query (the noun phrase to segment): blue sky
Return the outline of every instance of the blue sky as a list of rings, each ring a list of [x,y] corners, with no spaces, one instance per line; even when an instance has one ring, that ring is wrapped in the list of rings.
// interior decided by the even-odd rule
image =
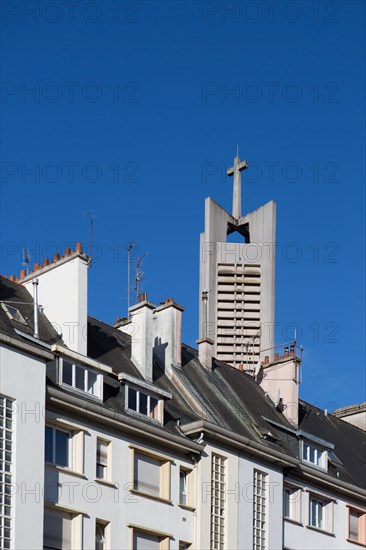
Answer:
[[[33,263],[80,239],[87,246],[90,231],[83,211],[94,210],[95,261],[90,272],[90,314],[112,324],[117,316],[126,316],[127,280],[126,248],[129,241],[137,243],[135,258],[147,253],[143,263],[143,289],[156,304],[170,296],[185,307],[183,340],[193,345],[198,336],[198,287],[199,235],[204,226],[204,198],[210,195],[226,208],[231,209],[232,180],[224,177],[239,142],[240,156],[250,163],[243,182],[243,209],[248,212],[273,198],[277,203],[276,342],[281,343],[298,327],[298,340],[304,347],[302,398],[329,409],[365,400],[364,225],[365,82],[364,78],[365,10],[364,2],[154,2],[79,1],[71,4],[56,2],[2,2],[1,191],[1,273],[19,273],[23,242],[31,251]]]

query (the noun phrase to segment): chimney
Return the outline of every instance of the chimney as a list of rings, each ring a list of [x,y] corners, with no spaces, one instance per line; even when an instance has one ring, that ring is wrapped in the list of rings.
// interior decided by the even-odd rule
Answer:
[[[38,294],[39,304],[43,306],[45,314],[56,330],[62,337],[67,347],[83,355],[87,355],[87,288],[88,256],[82,254],[81,250],[68,254],[68,248],[64,257],[60,257],[59,253],[55,252],[53,261],[44,260],[43,265],[35,264],[34,271],[27,275],[23,269],[20,274],[21,282],[32,294],[32,283],[36,277],[38,281]]]
[[[152,382],[153,378],[153,312],[156,308],[155,304],[148,302],[145,294],[141,294],[139,303],[129,308],[129,317],[128,321],[118,326],[118,330],[131,336],[131,359],[146,381]]]
[[[295,354],[295,347],[290,355],[287,348],[285,348],[285,356],[281,356],[272,363],[265,362],[262,364],[264,375],[260,385],[269,396],[276,406],[278,406],[278,400],[282,404],[281,411],[296,428],[298,425],[299,373],[301,361]]]
[[[212,361],[214,346],[214,341],[208,338],[209,337],[204,337],[204,338],[197,340],[198,347],[199,353],[198,357],[200,362],[206,370],[212,371]],[[241,365],[242,368],[239,370],[243,370],[243,366]]]
[[[181,368],[181,362],[182,313],[185,308],[174,302],[173,298],[169,298],[161,305],[155,309],[153,318],[154,318],[153,324],[154,326],[153,335],[154,333],[153,351],[154,357],[164,369],[167,376],[171,377],[172,373],[171,366]]]

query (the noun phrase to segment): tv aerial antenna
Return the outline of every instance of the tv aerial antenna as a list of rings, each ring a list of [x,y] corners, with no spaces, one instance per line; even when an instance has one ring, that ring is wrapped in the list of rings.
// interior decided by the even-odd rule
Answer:
[[[147,254],[146,252],[136,260],[136,265],[135,286],[135,290],[136,294],[135,303],[139,302],[138,301],[138,298],[140,286],[144,276],[144,273],[141,268],[142,263],[145,258]]]
[[[90,243],[89,244],[89,253],[90,259],[89,264],[90,268],[92,266],[93,250],[93,228],[94,218],[96,217],[95,212],[96,211],[92,210],[88,209],[87,211],[83,212],[83,216],[87,217],[89,220],[89,239]]]
[[[27,247],[25,245],[22,249],[22,256],[21,265],[24,266],[25,266],[26,271],[26,275],[30,274],[29,273],[29,268],[31,260],[31,257],[29,249],[25,248]]]

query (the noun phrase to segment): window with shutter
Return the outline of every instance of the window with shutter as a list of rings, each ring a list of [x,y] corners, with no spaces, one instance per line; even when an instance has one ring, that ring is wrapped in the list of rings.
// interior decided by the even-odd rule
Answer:
[[[96,476],[98,479],[107,480],[108,478],[108,461],[109,443],[98,439],[97,442],[96,470]]]
[[[50,509],[46,508],[44,514],[44,537],[43,550],[72,550],[72,514],[62,511]]]
[[[134,489],[157,497],[160,497],[160,476],[162,464],[162,461],[146,455],[136,452],[134,455]]]
[[[161,537],[147,533],[134,530],[133,539],[133,546],[134,550],[159,550],[161,546]]]
[[[348,536],[349,540],[362,544],[366,545],[366,513],[365,511],[349,508],[349,521]]]

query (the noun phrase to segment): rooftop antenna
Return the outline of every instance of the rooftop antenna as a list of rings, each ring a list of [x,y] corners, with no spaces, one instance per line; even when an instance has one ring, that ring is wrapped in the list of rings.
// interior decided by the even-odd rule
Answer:
[[[22,249],[22,258],[21,265],[24,266],[25,266],[27,276],[29,273],[29,265],[30,267],[31,256],[29,250],[25,245]]]
[[[129,317],[130,302],[130,298],[131,290],[130,286],[131,286],[130,278],[131,264],[131,252],[136,245],[133,241],[128,242],[127,250],[127,254],[128,274],[128,279],[127,286],[128,284],[127,297],[127,303],[128,315]]]
[[[90,231],[90,258],[89,265],[91,268],[92,263],[93,253],[93,224],[95,216],[95,212],[92,210],[88,209],[87,211],[83,212],[83,215],[88,217],[89,221]]]
[[[136,266],[135,285],[136,299],[135,303],[139,302],[138,301],[139,291],[139,286],[143,278],[144,274],[142,270],[141,269],[141,265],[143,261],[147,254],[146,252],[136,260]]]

